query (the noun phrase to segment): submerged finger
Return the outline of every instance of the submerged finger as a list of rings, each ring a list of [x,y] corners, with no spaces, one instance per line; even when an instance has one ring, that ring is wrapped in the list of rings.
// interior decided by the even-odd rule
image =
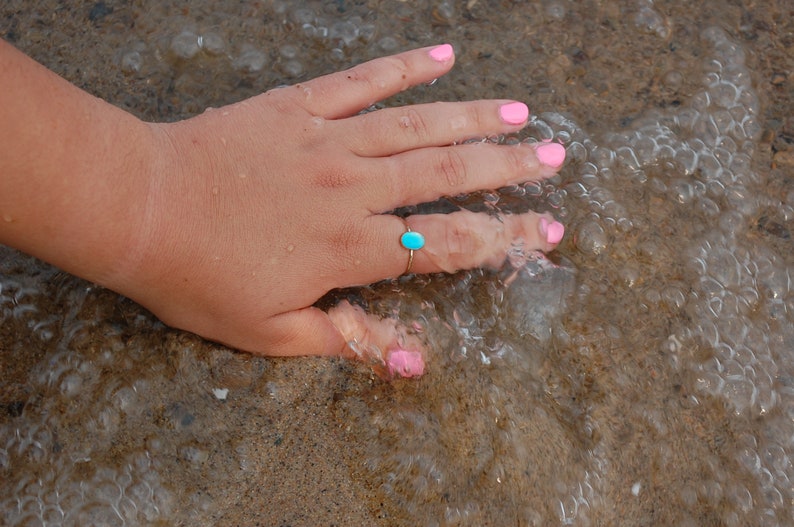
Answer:
[[[415,215],[406,219],[411,229],[424,237],[424,244],[421,250],[414,250],[412,272],[419,273],[448,272],[481,267],[496,269],[501,267],[510,252],[552,251],[564,237],[564,226],[549,215],[530,212],[522,214],[497,216],[463,210],[449,214]]]
[[[431,81],[448,72],[454,63],[454,52],[450,44],[422,48],[366,62],[344,71],[331,74],[303,83],[286,88],[297,103],[311,114],[329,119],[333,119],[350,116],[375,103],[418,84]]]
[[[422,147],[443,146],[473,138],[516,132],[526,125],[530,111],[524,103],[510,100],[489,100],[465,102],[441,102],[384,109],[336,122],[339,129],[337,134],[350,150],[361,156],[386,156]]]
[[[366,312],[361,308],[343,300],[328,311],[328,316],[347,342],[349,348],[357,358],[372,367],[377,374],[386,379],[397,377],[412,377],[421,376],[425,369],[424,347],[421,340],[395,318],[383,318]]]
[[[550,252],[562,241],[565,228],[550,215],[531,212],[496,216],[464,210],[448,214],[413,215],[403,220],[391,215],[378,215],[370,218],[370,234],[368,251],[357,255],[355,268],[347,268],[347,282],[338,286],[361,285],[410,273],[453,272],[481,267],[499,269],[510,254],[527,253],[534,251]],[[414,240],[403,238],[409,228]]]

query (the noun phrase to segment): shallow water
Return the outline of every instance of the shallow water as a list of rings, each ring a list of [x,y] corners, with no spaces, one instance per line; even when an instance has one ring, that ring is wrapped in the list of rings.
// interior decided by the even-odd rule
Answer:
[[[374,311],[419,327],[431,348],[426,377],[384,385],[361,365],[328,359],[268,360],[241,355],[165,327],[129,301],[8,250],[0,261],[0,383],[0,518],[8,525],[256,524],[277,525],[791,525],[794,494],[794,349],[791,230],[794,218],[792,87],[794,24],[786,2],[742,3],[703,2],[696,13],[688,2],[385,2],[216,2],[86,3],[66,9],[54,2],[10,0],[0,21],[6,39],[81,86],[148,119],[172,120],[400,49],[448,41],[457,49],[456,71],[435,84],[396,97],[386,104],[509,96],[527,101],[536,116],[518,137],[492,140],[556,139],[566,144],[569,160],[552,182],[446,200],[430,207],[551,210],[568,228],[566,239],[550,260],[528,258],[500,270],[404,279],[351,293]]]

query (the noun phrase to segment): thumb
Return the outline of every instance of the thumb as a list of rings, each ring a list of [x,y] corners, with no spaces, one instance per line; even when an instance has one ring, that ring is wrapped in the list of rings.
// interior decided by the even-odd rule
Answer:
[[[298,310],[283,313],[270,318],[261,332],[268,336],[268,343],[260,348],[260,353],[269,356],[306,356],[311,355],[350,356],[351,354],[341,333],[334,325],[326,313],[316,307],[309,307]]]

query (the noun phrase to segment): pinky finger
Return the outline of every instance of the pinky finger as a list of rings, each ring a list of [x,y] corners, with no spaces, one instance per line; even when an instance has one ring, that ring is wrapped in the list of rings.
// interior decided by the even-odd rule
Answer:
[[[382,378],[387,380],[397,377],[417,377],[423,375],[425,369],[424,346],[418,337],[410,333],[396,318],[383,318],[370,314],[346,301],[343,301],[328,311],[328,316],[347,341],[349,347],[358,359],[368,364]]]

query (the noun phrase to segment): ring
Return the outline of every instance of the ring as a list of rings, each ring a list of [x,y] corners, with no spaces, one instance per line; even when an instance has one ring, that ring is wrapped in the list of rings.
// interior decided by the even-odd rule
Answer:
[[[423,249],[425,242],[424,236],[418,232],[412,231],[406,220],[402,219],[406,229],[406,231],[401,235],[400,240],[401,245],[409,251],[408,263],[405,272],[402,274],[409,274],[411,270],[415,250]]]

